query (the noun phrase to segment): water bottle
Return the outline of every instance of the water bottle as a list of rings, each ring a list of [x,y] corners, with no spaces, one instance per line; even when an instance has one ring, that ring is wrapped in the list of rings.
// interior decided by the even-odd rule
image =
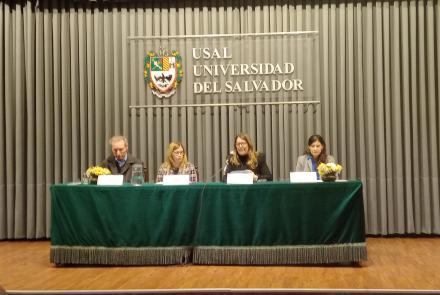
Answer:
[[[132,171],[131,184],[137,186],[142,185],[144,182],[143,168],[142,164],[134,164],[132,167]]]

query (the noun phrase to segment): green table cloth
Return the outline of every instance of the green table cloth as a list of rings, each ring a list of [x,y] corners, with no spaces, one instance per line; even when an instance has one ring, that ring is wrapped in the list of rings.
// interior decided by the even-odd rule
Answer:
[[[205,264],[283,264],[355,262],[367,258],[366,252],[362,186],[361,181],[342,181],[333,183],[297,183],[269,182],[250,185],[229,185],[221,183],[200,183],[183,186],[168,186],[149,184],[138,186],[125,185],[117,187],[107,186],[58,184],[51,187],[52,199],[52,218],[51,261],[56,264],[104,264],[121,265],[176,264],[184,263]]]

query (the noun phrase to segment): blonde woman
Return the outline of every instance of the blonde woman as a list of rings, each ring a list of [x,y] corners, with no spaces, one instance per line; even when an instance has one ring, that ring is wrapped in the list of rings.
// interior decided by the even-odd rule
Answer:
[[[178,142],[171,142],[168,147],[166,158],[165,162],[161,164],[161,165],[157,173],[156,182],[163,182],[163,175],[179,174],[188,175],[190,176],[190,182],[199,182],[198,178],[197,171],[194,165],[188,161],[186,153],[182,143]]]
[[[249,136],[245,133],[241,133],[236,135],[234,141],[234,149],[231,153],[227,158],[226,163],[224,170],[223,181],[226,181],[226,176],[229,172],[239,170],[249,170],[253,173],[254,181],[261,179],[272,181],[273,177],[271,171],[267,165],[264,153],[259,152],[254,149]]]

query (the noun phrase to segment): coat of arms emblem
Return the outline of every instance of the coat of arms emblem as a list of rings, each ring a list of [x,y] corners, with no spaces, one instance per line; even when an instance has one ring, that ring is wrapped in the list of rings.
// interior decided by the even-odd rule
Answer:
[[[152,90],[153,94],[160,98],[169,97],[175,93],[177,87],[180,83],[183,76],[182,63],[182,59],[178,51],[174,50],[170,54],[166,51],[161,49],[158,53],[151,51],[148,52],[144,60],[144,79]]]

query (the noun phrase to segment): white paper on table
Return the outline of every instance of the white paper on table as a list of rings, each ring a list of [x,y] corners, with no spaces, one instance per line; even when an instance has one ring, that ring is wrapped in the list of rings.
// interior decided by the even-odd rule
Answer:
[[[190,175],[186,174],[180,174],[174,175],[176,174],[173,174],[169,175],[163,175],[163,185],[186,185],[190,184]]]
[[[318,182],[317,176],[316,172],[290,172],[290,182],[293,183],[316,182]]]
[[[100,175],[98,176],[97,185],[110,185],[119,186],[123,184],[123,175]]]
[[[227,174],[227,184],[253,184],[253,175],[252,171],[248,170],[237,170],[235,171],[231,171],[231,172]]]

